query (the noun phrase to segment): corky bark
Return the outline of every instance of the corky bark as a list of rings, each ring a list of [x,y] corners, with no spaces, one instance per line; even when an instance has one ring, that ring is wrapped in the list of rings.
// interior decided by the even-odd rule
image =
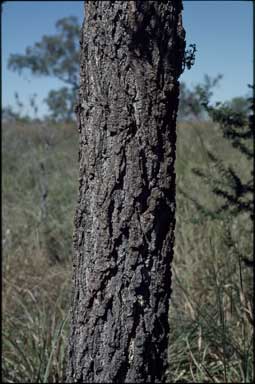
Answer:
[[[162,382],[166,379],[168,335],[168,312],[171,287],[171,272],[170,268],[173,252],[175,217],[175,173],[174,168],[179,85],[178,78],[182,71],[185,43],[181,17],[182,0],[166,1],[88,1],[85,8],[86,20],[83,27],[81,41],[81,80],[78,110],[80,138],[80,160],[79,197],[75,220],[74,247],[74,268],[71,330],[69,344],[69,359],[67,371],[67,382]]]

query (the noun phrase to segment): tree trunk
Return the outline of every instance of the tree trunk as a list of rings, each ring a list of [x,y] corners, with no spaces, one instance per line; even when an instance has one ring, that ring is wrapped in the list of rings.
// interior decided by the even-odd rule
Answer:
[[[176,118],[178,106],[179,85],[178,78],[182,71],[185,43],[181,17],[182,0],[166,1],[90,1],[86,3],[86,21],[83,27],[81,41],[81,80],[78,109],[80,138],[79,159],[80,163],[79,196],[75,219],[72,314],[67,375],[67,382],[161,382],[166,380],[168,338],[168,312],[171,287],[171,274],[170,265],[173,254],[175,215],[175,178]]]

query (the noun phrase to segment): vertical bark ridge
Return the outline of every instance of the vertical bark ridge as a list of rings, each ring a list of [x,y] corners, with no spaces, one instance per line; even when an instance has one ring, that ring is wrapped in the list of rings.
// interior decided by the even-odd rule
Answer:
[[[181,73],[185,44],[181,18],[182,3],[178,1],[91,1],[86,4],[86,19],[81,36],[81,75],[79,117],[80,144],[79,157],[80,162],[79,195],[75,219],[72,314],[67,381],[79,382],[164,382],[167,365],[168,323],[168,308],[171,288],[171,273],[170,266],[173,254],[175,215],[175,170],[176,117],[178,106],[179,83],[178,78]]]

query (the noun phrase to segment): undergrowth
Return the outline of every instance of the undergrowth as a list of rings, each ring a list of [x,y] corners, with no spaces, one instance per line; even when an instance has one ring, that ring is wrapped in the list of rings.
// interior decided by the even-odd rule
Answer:
[[[4,382],[62,382],[67,343],[71,284],[72,225],[76,203],[78,179],[78,137],[75,126],[56,125],[5,123],[2,132],[3,227],[2,232],[3,243],[2,356],[2,378]],[[245,217],[238,217],[232,222],[227,214],[219,220],[214,220],[199,213],[191,200],[184,196],[183,191],[188,192],[202,204],[210,208],[217,204],[217,198],[213,196],[208,185],[202,182],[191,170],[202,165],[211,173],[210,163],[204,148],[208,148],[217,156],[239,168],[243,174],[247,173],[248,165],[244,160],[240,161],[229,144],[224,142],[216,126],[209,122],[179,124],[178,131],[176,173],[177,177],[177,197],[175,258],[173,264],[173,291],[170,310],[169,368],[169,382],[253,382],[252,359],[252,271],[245,267],[238,257],[238,249],[227,243],[227,229],[231,225],[238,229],[237,241],[245,252],[250,252],[251,240],[246,231]]]

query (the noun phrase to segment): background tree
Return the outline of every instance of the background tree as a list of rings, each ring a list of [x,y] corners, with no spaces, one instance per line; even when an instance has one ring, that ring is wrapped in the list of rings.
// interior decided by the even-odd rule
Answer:
[[[206,98],[207,101],[212,97],[214,89],[219,83],[223,76],[220,74],[213,78],[206,74],[203,81],[190,88],[183,82],[181,82],[180,87],[180,102],[178,116],[178,120],[193,120],[206,118],[208,115],[205,109],[202,104]]]
[[[222,103],[218,103],[214,106],[210,105],[208,99],[205,99],[204,106],[211,119],[216,123],[222,134],[224,140],[229,141],[232,147],[236,149],[238,158],[246,157],[247,166],[247,174],[242,174],[215,156],[210,149],[206,150],[207,155],[214,173],[209,175],[205,173],[202,169],[195,169],[192,171],[210,186],[213,194],[220,198],[219,206],[212,211],[202,207],[204,214],[208,215],[215,219],[227,218],[228,224],[225,228],[228,242],[230,247],[235,247],[238,256],[239,262],[244,261],[246,265],[252,265],[252,252],[252,234],[254,215],[254,202],[253,198],[254,182],[254,169],[252,169],[254,162],[254,98],[239,98],[235,98],[230,102]],[[250,233],[250,247],[248,254],[244,254],[242,248],[237,246],[241,236],[241,228],[239,227],[237,233],[233,234],[232,227],[232,223],[238,215],[244,216],[244,230],[246,234]]]
[[[244,116],[248,116],[250,113],[250,105],[248,95],[247,97],[241,96],[237,97],[235,97],[230,100],[225,102],[224,105],[229,107],[229,108],[231,112],[243,114]]]
[[[47,35],[43,36],[41,41],[34,44],[34,46],[26,48],[25,54],[11,54],[8,63],[9,68],[20,73],[26,70],[30,70],[34,75],[43,76],[54,76],[67,85],[58,90],[51,91],[45,100],[50,112],[50,116],[57,120],[68,120],[74,116],[74,106],[76,98],[75,96],[78,89],[79,83],[78,79],[79,75],[79,42],[80,26],[76,17],[71,16],[58,20],[56,23],[57,34],[52,36]]]
[[[48,107],[51,112],[50,116],[53,120],[58,121],[69,121],[73,119],[74,115],[74,111],[77,92],[76,88],[63,87],[58,90],[52,90],[50,91],[46,100]]]
[[[236,151],[239,158],[245,157],[248,166],[246,174],[241,174],[231,166],[216,156],[211,149],[204,147],[211,171],[210,173],[202,168],[193,168],[192,172],[208,185],[212,193],[216,196],[220,198],[217,202],[213,209],[201,205],[197,199],[190,196],[183,190],[180,192],[192,200],[202,215],[210,217],[214,220],[227,220],[227,225],[225,226],[227,241],[231,247],[236,246],[237,240],[232,238],[231,229],[231,222],[236,219],[236,215],[243,215],[249,223],[245,225],[245,232],[250,232],[250,239],[252,236],[252,220],[254,220],[254,203],[252,194],[254,186],[253,174],[254,170],[252,168],[254,157],[254,98],[246,97],[236,97],[229,101],[223,103],[217,102],[214,107],[210,102],[212,94],[209,92],[204,92],[201,86],[200,100],[201,106],[206,112],[209,117],[215,124],[216,129],[221,131],[223,140],[227,140]],[[247,265],[252,265],[252,249],[250,249],[249,255],[244,255],[240,249],[238,255],[240,260],[244,260]]]
[[[240,288],[235,294],[240,297],[240,308],[245,308],[245,315],[251,325],[254,325],[253,311],[252,307],[253,299],[253,272],[250,267],[254,267],[253,247],[254,198],[253,200],[254,181],[254,98],[246,97],[234,98],[231,102],[217,103],[214,107],[210,102],[210,96],[206,95],[204,99],[203,105],[208,115],[215,124],[215,128],[221,132],[223,140],[231,144],[240,163],[242,162],[247,165],[245,171],[233,166],[214,154],[212,149],[204,147],[208,163],[199,168],[193,168],[193,173],[200,178],[200,182],[207,184],[212,194],[216,197],[214,207],[209,207],[201,204],[197,198],[189,196],[185,191],[181,191],[183,195],[192,200],[201,216],[201,219],[205,218],[224,223],[222,234],[225,243],[228,247],[228,255],[224,255],[230,260],[232,255],[232,271],[237,270],[240,280]],[[240,319],[244,316],[240,313]],[[208,173],[208,165],[210,169]]]
[[[168,337],[169,330],[168,313],[171,288],[171,272],[170,268],[173,252],[175,217],[175,175],[174,168],[179,84],[178,79],[183,69],[185,43],[181,17],[182,1],[129,1],[121,2],[86,2],[86,18],[81,37],[81,80],[78,111],[80,138],[80,181],[78,204],[75,220],[74,247],[74,266],[72,312],[67,382],[161,382],[166,380]]]

